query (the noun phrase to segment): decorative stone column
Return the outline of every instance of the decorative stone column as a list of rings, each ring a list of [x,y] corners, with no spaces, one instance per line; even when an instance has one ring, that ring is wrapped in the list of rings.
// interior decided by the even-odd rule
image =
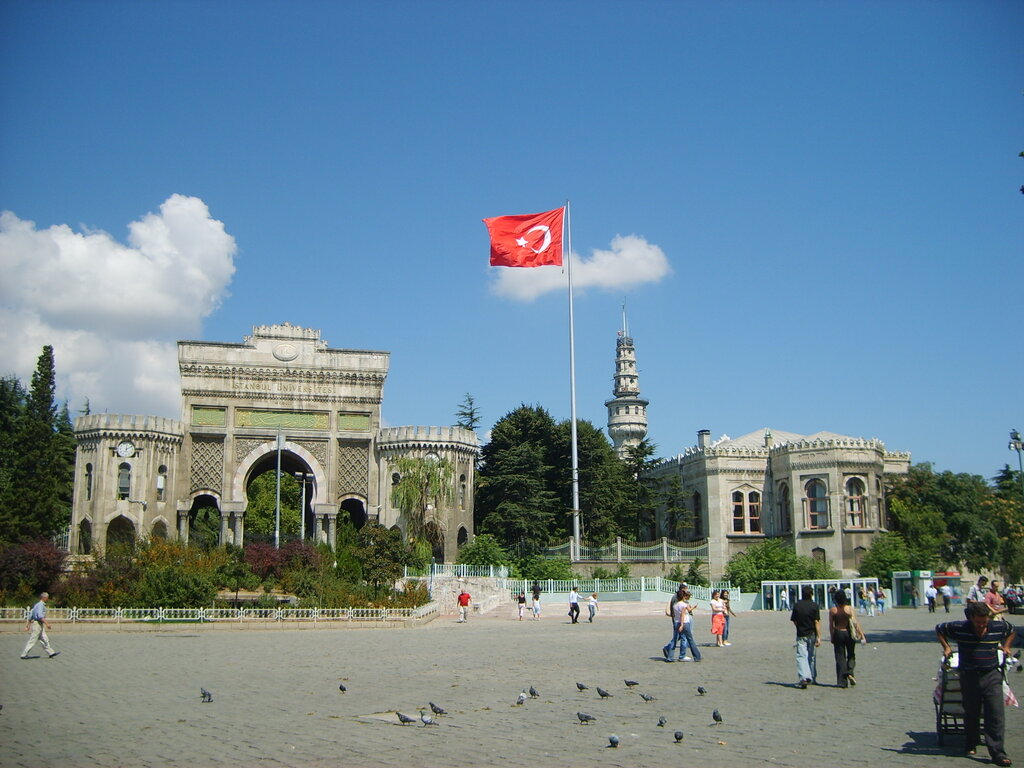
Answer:
[[[235,513],[235,527],[234,534],[236,546],[244,546],[244,512],[240,513]]]
[[[222,509],[220,512],[220,531],[218,544],[221,546],[227,545],[228,541],[229,524],[230,512]]]
[[[336,544],[336,532],[337,514],[327,514],[325,517],[327,525],[327,541],[332,551],[335,550]]]
[[[224,501],[222,504],[222,524],[221,543],[222,545],[228,542],[227,534],[229,530],[231,534],[231,543],[237,546],[244,546],[244,524],[243,520],[246,506],[244,502],[236,501]],[[230,516],[230,529],[225,524],[225,520]]]
[[[178,540],[187,545],[189,540],[189,509],[177,509],[177,518]]]

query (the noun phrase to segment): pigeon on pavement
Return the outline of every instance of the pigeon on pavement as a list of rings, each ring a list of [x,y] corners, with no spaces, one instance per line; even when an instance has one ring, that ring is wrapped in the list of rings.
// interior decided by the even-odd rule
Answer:
[[[339,690],[341,693],[345,693],[347,691],[347,687],[342,683],[340,684],[339,685]]]
[[[639,685],[638,681],[627,679],[625,680],[624,681],[625,685],[629,688]]]
[[[667,721],[665,717],[664,716],[660,716],[658,720],[657,725],[659,727],[664,727]]]
[[[614,734],[609,737],[609,748],[617,748],[619,744],[619,738]]]
[[[698,694],[702,696],[706,695],[707,691],[706,690],[703,686],[698,686],[697,689]]]
[[[677,730],[674,733],[675,742],[678,743],[682,741],[684,737],[684,735],[682,731]]]
[[[646,702],[650,702],[655,700],[655,697],[646,693],[640,692],[639,694],[642,699]]]
[[[713,719],[716,725],[722,723],[723,721],[722,715],[720,714],[719,710],[715,709],[712,714]]]
[[[527,693],[524,689],[519,695],[515,704],[517,706],[521,706],[526,701],[527,697]]]
[[[529,688],[529,693],[531,698],[537,698],[539,697],[539,693],[533,685],[532,684]]]
[[[438,725],[432,716],[427,715],[424,710],[420,710],[420,718],[424,725],[425,726],[434,725]]]
[[[207,703],[212,702],[212,693],[204,688],[201,687],[201,703]]]
[[[401,713],[396,711],[396,714],[399,720],[403,725],[413,723],[415,722],[415,719],[407,716]]]
[[[579,691],[589,690],[589,687],[579,682],[576,682],[576,685]]]
[[[576,715],[579,720],[581,725],[585,725],[587,723],[596,720],[592,715],[580,712],[577,712]]]
[[[597,686],[596,689],[597,692],[601,698],[607,698],[612,696],[612,694],[601,687]]]
[[[448,714],[446,710],[432,702],[428,702],[431,710],[434,714],[439,715],[446,715]]]

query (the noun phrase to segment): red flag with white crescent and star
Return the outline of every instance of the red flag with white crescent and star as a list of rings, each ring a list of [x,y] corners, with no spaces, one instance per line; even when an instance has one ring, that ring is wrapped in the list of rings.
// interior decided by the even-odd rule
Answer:
[[[536,267],[549,265],[562,266],[564,206],[553,210],[536,214],[502,216],[483,219],[489,233],[491,242],[490,265],[512,267]]]

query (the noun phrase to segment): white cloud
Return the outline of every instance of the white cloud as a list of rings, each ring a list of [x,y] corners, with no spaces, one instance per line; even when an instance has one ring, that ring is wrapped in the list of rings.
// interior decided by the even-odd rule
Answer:
[[[54,345],[60,397],[68,399],[74,410],[88,397],[93,409],[175,416],[181,415],[175,340],[198,337],[202,320],[221,304],[234,271],[235,240],[211,214],[202,199],[174,194],[156,212],[130,223],[127,246],[104,232],[76,232],[64,224],[38,230],[33,222],[22,220],[9,210],[0,215],[0,337],[0,375],[14,373],[27,383],[43,344]]]
[[[610,243],[611,250],[594,250],[590,258],[584,261],[578,254],[571,254],[574,290],[592,287],[620,291],[646,283],[655,283],[671,273],[671,266],[661,248],[636,235],[616,235]],[[499,295],[518,300],[530,301],[548,292],[567,289],[567,274],[563,268],[550,266],[533,268],[496,268],[492,290]]]

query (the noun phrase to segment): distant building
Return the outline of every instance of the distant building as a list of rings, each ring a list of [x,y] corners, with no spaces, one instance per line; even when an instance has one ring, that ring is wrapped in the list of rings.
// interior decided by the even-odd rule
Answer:
[[[698,431],[697,444],[672,458],[661,461],[643,475],[657,480],[663,489],[675,485],[687,512],[670,521],[664,508],[658,512],[658,535],[680,540],[708,539],[711,576],[718,579],[731,558],[756,542],[771,538],[782,538],[793,546],[798,554],[829,561],[845,575],[856,575],[861,559],[876,535],[886,529],[885,476],[908,473],[910,453],[886,451],[883,442],[825,432],[803,435],[764,428],[735,439],[724,436],[712,442],[709,430]]]
[[[392,505],[391,488],[400,479],[394,466],[400,457],[444,457],[454,466],[450,503],[432,508],[425,530],[438,560],[456,560],[458,548],[472,537],[474,469],[479,444],[474,432],[458,427],[380,427],[381,402],[389,364],[389,353],[328,348],[319,331],[285,324],[255,327],[242,344],[183,341],[178,343],[183,420],[137,415],[91,414],[79,418],[75,425],[77,444],[71,535],[72,553],[87,553],[113,540],[152,537],[188,540],[198,509],[212,506],[219,512],[219,543],[244,543],[248,485],[257,476],[277,466],[279,435],[282,472],[296,475],[305,486],[304,522],[307,538],[334,546],[339,519],[349,519],[358,529],[371,520],[406,532],[409,521]]]

